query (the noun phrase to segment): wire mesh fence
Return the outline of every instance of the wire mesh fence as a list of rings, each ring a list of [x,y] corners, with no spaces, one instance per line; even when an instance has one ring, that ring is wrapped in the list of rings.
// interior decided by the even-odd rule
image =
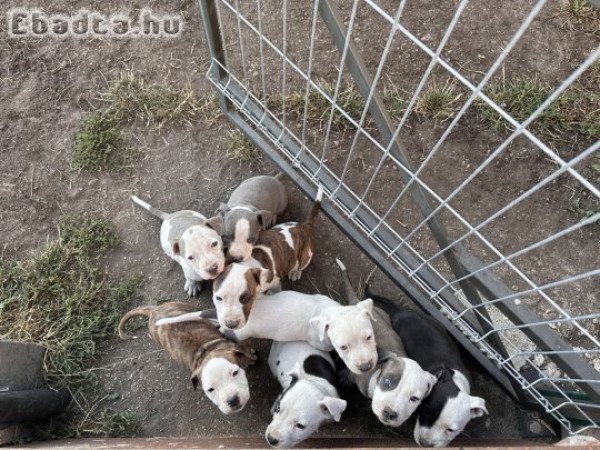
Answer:
[[[200,0],[212,60],[208,75],[229,118],[308,192],[322,185],[329,200],[326,213],[424,309],[438,318],[508,391],[524,402],[536,401],[572,434],[599,427],[600,419],[600,255],[600,62],[598,39],[573,39],[573,33],[548,34],[548,23],[563,20],[559,3],[542,0],[522,2],[499,15],[493,2],[463,0],[428,9],[425,2],[371,0],[292,2],[288,0]]]

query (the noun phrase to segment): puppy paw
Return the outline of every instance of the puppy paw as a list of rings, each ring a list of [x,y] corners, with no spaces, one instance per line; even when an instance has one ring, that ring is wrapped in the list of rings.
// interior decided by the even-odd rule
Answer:
[[[300,270],[296,270],[298,271],[294,271],[290,272],[288,277],[290,280],[291,281],[297,281],[301,278],[302,274],[302,271]]]
[[[198,295],[199,295],[202,290],[202,282],[198,281],[190,280],[186,279],[186,281],[184,285],[184,289],[188,294],[190,297],[194,297]]]

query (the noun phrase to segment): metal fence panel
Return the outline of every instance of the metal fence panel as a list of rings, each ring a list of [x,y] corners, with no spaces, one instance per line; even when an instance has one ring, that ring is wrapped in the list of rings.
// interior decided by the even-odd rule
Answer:
[[[545,99],[521,121],[487,91],[548,4],[547,0],[532,1],[485,71],[475,74],[461,69],[448,55],[449,43],[465,40],[464,26],[478,26],[468,14],[469,0],[460,0],[438,31],[439,40],[420,38],[403,19],[408,1],[392,2],[370,0],[291,2],[287,0],[199,0],[212,62],[207,77],[215,87],[221,107],[229,119],[278,164],[308,195],[314,195],[317,186],[323,187],[329,201],[324,205],[325,213],[423,309],[438,319],[508,392],[523,402],[533,402],[558,419],[569,434],[600,427],[600,306],[598,302],[600,268],[598,246],[600,207],[581,219],[574,214],[547,228],[530,203],[558,181],[568,179],[589,198],[600,201],[599,184],[585,168],[600,155],[597,136],[565,158],[559,147],[534,126],[600,58],[600,47],[593,49],[568,76],[555,84]],[[440,165],[454,136],[472,127],[472,113],[483,108],[497,115],[506,127],[482,134],[489,140],[489,151],[467,167],[463,178],[446,179],[447,171],[431,175],[439,168],[455,171],[456,167]],[[410,130],[411,116],[440,74],[450,81],[455,109],[417,156]],[[465,195],[475,195],[484,176],[493,183],[510,175],[495,167],[516,148],[528,153],[518,164],[539,169],[539,176],[507,199],[492,191],[482,211],[470,211]],[[590,255],[556,265],[541,274],[536,268],[555,245],[571,246],[584,231],[589,238]],[[396,115],[391,116],[389,97],[385,93],[404,66],[417,74]],[[509,228],[518,220],[528,236],[497,235],[498,224]],[[399,50],[411,49],[420,55],[412,59]],[[370,45],[367,64],[362,58]],[[550,204],[548,214],[559,214]]]

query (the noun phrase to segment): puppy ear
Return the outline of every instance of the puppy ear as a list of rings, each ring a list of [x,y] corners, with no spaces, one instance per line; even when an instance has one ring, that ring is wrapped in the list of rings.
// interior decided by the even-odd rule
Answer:
[[[428,390],[425,396],[428,396],[431,392],[435,384],[437,383],[438,379],[436,376],[428,372],[427,371],[428,389]]]
[[[378,362],[381,363],[387,362],[389,360],[397,357],[396,353],[390,351],[384,350],[386,351],[382,351],[378,352]]]
[[[358,303],[357,306],[360,310],[364,311],[369,316],[372,321],[376,321],[376,319],[374,318],[372,310],[373,310],[373,300],[369,298],[366,299]]]
[[[218,213],[216,214],[221,214],[223,215],[230,211],[231,209],[228,205],[224,203],[220,203],[220,204],[216,211]]]
[[[302,377],[303,373],[302,367],[300,363],[296,362],[293,369],[286,374],[291,377],[291,382],[294,383],[299,379]]]
[[[180,255],[180,245],[178,240],[174,240],[176,241],[172,241],[171,244],[172,251],[174,255]]]
[[[205,225],[217,232],[220,236],[223,232],[223,223],[224,223],[222,215],[217,215],[215,216],[210,218],[205,221]]]
[[[257,221],[262,229],[267,229],[274,225],[276,220],[276,216],[272,212],[265,210],[260,210],[255,213]]]
[[[322,412],[326,415],[331,417],[337,422],[339,422],[342,414],[345,410],[348,403],[344,400],[339,398],[331,397],[327,396],[322,400],[318,402]]]
[[[269,284],[273,281],[274,277],[273,271],[269,269],[262,269],[260,273],[260,278],[259,280],[262,291]]]
[[[317,316],[310,319],[309,323],[312,327],[318,331],[320,341],[324,341],[326,333],[329,328],[329,321],[325,317],[321,316]]]
[[[191,377],[191,381],[193,385],[194,390],[197,390],[197,388],[199,384],[199,379],[197,375],[193,374]]]
[[[234,354],[238,363],[238,365],[244,369],[250,365],[254,364],[257,359],[256,352],[251,348],[246,348],[245,346],[241,345],[238,349],[234,350]]]
[[[488,414],[484,399],[479,397],[474,396],[470,396],[470,404],[471,418],[481,417],[485,414]]]

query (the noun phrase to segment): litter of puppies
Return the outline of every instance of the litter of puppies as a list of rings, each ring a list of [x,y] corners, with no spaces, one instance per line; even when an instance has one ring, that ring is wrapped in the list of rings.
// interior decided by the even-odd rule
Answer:
[[[196,211],[180,211],[167,214],[132,195],[134,202],[162,220],[160,239],[164,252],[182,266],[186,281],[184,288],[190,296],[197,295],[206,280],[212,280],[214,309],[201,311],[186,302],[168,302],[158,306],[142,306],[125,314],[119,325],[119,335],[126,340],[125,326],[133,316],[147,316],[150,337],[173,359],[190,370],[194,389],[200,384],[206,396],[226,415],[242,410],[257,387],[249,386],[246,376],[257,355],[247,344],[249,338],[273,340],[268,365],[283,389],[270,411],[273,417],[265,432],[265,438],[269,445],[280,448],[293,447],[315,433],[324,422],[341,420],[348,401],[340,397],[340,385],[354,384],[371,402],[371,410],[384,425],[400,427],[412,414],[417,418],[413,437],[419,446],[440,447],[448,445],[465,427],[470,419],[487,413],[484,399],[470,395],[471,377],[462,361],[456,345],[440,324],[417,313],[401,309],[391,300],[372,294],[368,285],[362,300],[353,291],[344,264],[338,260],[346,306],[324,295],[281,290],[281,279],[298,280],[313,258],[316,247],[315,224],[324,192],[319,188],[309,215],[301,222],[276,223],[287,206],[287,195],[279,177],[259,176],[244,180],[210,220]],[[336,357],[343,363],[343,369],[336,371]]]

